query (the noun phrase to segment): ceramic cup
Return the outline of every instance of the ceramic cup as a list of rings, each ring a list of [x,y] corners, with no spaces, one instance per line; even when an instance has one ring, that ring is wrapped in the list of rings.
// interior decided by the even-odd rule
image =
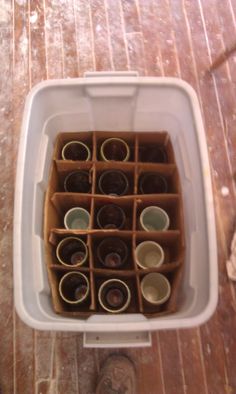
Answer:
[[[139,226],[141,230],[148,231],[164,231],[168,229],[170,224],[169,216],[168,215],[165,210],[159,207],[155,206],[148,206],[141,212],[139,220]]]
[[[114,313],[119,313],[125,311],[128,307],[130,303],[131,297],[130,290],[126,283],[118,279],[110,279],[102,283],[99,289],[98,294],[98,298],[99,302],[103,309],[109,312]]]
[[[80,207],[75,207],[67,211],[64,217],[64,224],[67,229],[72,229],[85,230],[89,228],[90,216],[89,212],[85,209]]]
[[[140,149],[140,152],[139,157],[141,162],[150,162],[161,163],[165,163],[168,161],[167,154],[163,147],[153,145],[155,146],[146,146],[142,149]]]
[[[154,305],[160,305],[164,303],[169,299],[171,292],[171,287],[169,282],[167,278],[163,275],[159,273],[152,273],[145,275],[141,282],[141,291],[142,295],[147,302]]]
[[[100,153],[102,160],[107,161],[128,161],[130,154],[129,146],[127,144],[123,139],[117,138],[107,138],[102,144],[100,149]]]
[[[86,261],[88,257],[88,250],[86,245],[83,240],[80,239],[75,237],[67,237],[63,239],[62,239],[57,246],[56,250],[56,254],[57,258],[61,264],[71,267],[72,266],[76,267],[78,266],[82,266]]]
[[[69,272],[62,277],[59,283],[59,292],[61,297],[66,303],[73,304],[78,304],[83,302],[87,299],[89,292],[89,282],[87,277],[83,274],[79,272],[73,271]]]
[[[89,161],[91,157],[91,153],[89,147],[84,143],[80,141],[70,141],[63,146],[61,155],[63,160],[83,161]]]
[[[64,181],[64,189],[66,192],[85,193],[89,193],[91,189],[91,185],[89,177],[89,173],[85,171],[75,171],[70,173],[66,176],[66,177]]]
[[[98,182],[98,186],[101,193],[105,195],[110,195],[121,196],[126,194],[129,186],[129,182],[127,177],[126,176],[122,171],[116,170],[107,170],[109,171],[104,171],[101,175]]]
[[[143,242],[142,242],[136,247],[135,252],[135,259],[138,266],[144,269],[152,268],[156,268],[163,264],[164,260],[164,252],[162,247],[157,243],[153,241],[145,241]]]
[[[115,204],[107,204],[100,208],[97,214],[97,223],[99,227],[99,228],[106,229],[120,229],[124,227],[126,219],[126,217],[125,213],[122,208]]]
[[[113,237],[103,239],[98,245],[97,248],[97,256],[100,263],[107,268],[114,269],[122,267],[125,263],[127,259],[128,255],[128,248],[125,242],[119,238]]]

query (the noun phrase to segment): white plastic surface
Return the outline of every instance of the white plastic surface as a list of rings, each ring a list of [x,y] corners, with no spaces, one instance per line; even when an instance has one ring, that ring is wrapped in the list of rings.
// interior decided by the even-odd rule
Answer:
[[[105,76],[76,79],[58,80],[43,82],[33,88],[26,101],[22,125],[16,178],[14,224],[14,287],[16,308],[21,318],[29,325],[38,329],[51,330],[79,331],[88,333],[139,332],[175,328],[190,327],[202,324],[208,319],[216,308],[218,288],[217,254],[212,190],[206,142],[198,101],[194,90],[184,81],[173,78],[158,78],[123,75],[115,76]],[[184,278],[180,296],[178,312],[170,315],[149,319],[140,314],[120,315],[95,315],[85,320],[68,318],[55,314],[52,308],[44,258],[43,239],[43,215],[44,199],[52,157],[53,145],[58,132],[85,131],[83,130],[132,131],[150,131],[167,130],[171,137],[181,178],[183,193],[184,214],[186,234],[186,257]]]

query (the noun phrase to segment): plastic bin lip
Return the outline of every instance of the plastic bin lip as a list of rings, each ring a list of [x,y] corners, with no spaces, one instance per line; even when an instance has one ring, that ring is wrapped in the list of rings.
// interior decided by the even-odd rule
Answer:
[[[96,84],[105,85],[116,85],[125,84],[161,86],[161,85],[177,87],[186,93],[190,100],[191,109],[194,121],[197,126],[199,135],[197,135],[200,149],[202,171],[204,174],[203,180],[205,191],[204,196],[206,207],[213,206],[209,209],[206,209],[207,223],[207,233],[209,240],[209,279],[210,277],[208,302],[204,309],[198,314],[192,317],[182,317],[178,322],[178,327],[175,319],[168,319],[168,328],[166,319],[159,318],[157,321],[150,320],[140,321],[136,328],[131,322],[123,323],[116,322],[116,331],[129,332],[132,324],[132,331],[136,331],[145,330],[150,331],[162,329],[191,328],[205,323],[212,315],[216,308],[218,300],[218,272],[216,268],[217,260],[217,250],[215,228],[215,219],[213,205],[213,196],[211,184],[210,171],[208,156],[205,140],[205,135],[200,111],[197,96],[193,88],[185,81],[181,79],[172,77],[154,77],[120,76],[116,78],[113,75],[96,77],[68,79],[56,79],[47,81],[43,81],[34,86],[27,96],[25,106],[22,123],[17,165],[17,171],[15,187],[14,213],[14,297],[16,310],[21,319],[28,325],[36,329],[43,330],[64,330],[65,324],[67,331],[95,332],[100,331],[108,332],[112,330],[113,322],[104,324],[96,322],[88,326],[85,321],[80,321],[73,319],[63,319],[47,321],[36,320],[29,312],[25,306],[22,292],[23,280],[20,262],[21,256],[21,231],[20,226],[22,219],[22,206],[23,198],[22,191],[24,175],[24,170],[26,163],[21,161],[25,156],[27,141],[27,128],[34,99],[39,93],[52,87],[57,87],[81,85],[87,86]]]

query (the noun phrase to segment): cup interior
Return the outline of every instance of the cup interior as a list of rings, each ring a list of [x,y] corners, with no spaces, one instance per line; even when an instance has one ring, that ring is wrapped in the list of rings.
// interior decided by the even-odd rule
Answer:
[[[102,265],[108,268],[118,268],[122,266],[126,262],[128,254],[128,248],[124,241],[118,238],[109,238],[105,239],[101,242],[100,243],[97,248],[97,255],[99,260]]]
[[[114,313],[118,313],[126,310],[130,303],[131,298],[130,291],[126,283],[118,279],[111,279],[104,282],[100,287],[98,293],[98,297],[100,304],[106,311]]]
[[[117,196],[126,194],[127,190],[128,190],[129,184],[128,180],[124,173],[122,171],[114,170],[108,170],[103,173],[100,177],[98,183],[99,189],[101,193],[108,195],[117,195]]]
[[[71,141],[64,145],[63,149],[62,150],[62,158],[65,160],[81,161],[85,161],[89,160],[91,155],[90,150],[87,145],[82,142],[76,141]]]
[[[97,214],[97,223],[100,228],[109,229],[119,229],[123,227],[124,226],[126,217],[124,211],[118,205],[112,204],[107,204],[109,205],[105,205],[101,208],[100,209]]]
[[[152,273],[145,275],[141,283],[141,291],[143,296],[146,301],[152,304],[159,305],[157,304],[162,304],[167,301],[170,296],[171,292],[171,289],[170,284],[167,278],[163,275],[159,273]]]
[[[73,208],[68,211],[67,212],[64,218],[64,223],[66,228],[69,229],[82,229],[80,230],[88,229],[89,225],[90,215],[88,211],[83,208]]]
[[[137,246],[135,251],[136,259],[137,264],[142,268],[146,269],[147,268],[159,267],[163,262],[164,260],[164,252],[162,248],[158,243],[151,241],[144,241]]]
[[[84,171],[75,171],[73,172],[68,174],[64,182],[64,188],[66,192],[86,193],[90,192],[91,188],[91,184],[89,180],[89,176],[88,172]]]
[[[130,153],[129,148],[125,141],[119,138],[110,138],[106,140],[102,143],[101,150],[101,155],[103,159],[103,160],[110,161],[114,160],[115,161],[127,161],[129,158]]]
[[[68,302],[69,303],[80,303],[84,301],[87,297],[89,292],[89,282],[87,278],[84,274],[76,272],[69,272],[62,277],[59,286],[59,290],[60,294],[64,301]]]
[[[79,266],[83,265],[86,261],[88,256],[88,250],[86,245],[81,239],[74,237],[67,237],[60,241],[58,245],[56,250],[56,254],[58,259],[63,265],[70,266]]]
[[[157,173],[148,173],[142,175],[139,182],[139,188],[141,193],[144,194],[152,194],[167,193],[168,189],[168,185],[166,179],[161,175]]]
[[[140,224],[142,228],[146,231],[163,231],[168,229],[169,225],[169,217],[167,213],[162,208],[155,206],[152,206],[145,208],[142,212],[140,216]]]

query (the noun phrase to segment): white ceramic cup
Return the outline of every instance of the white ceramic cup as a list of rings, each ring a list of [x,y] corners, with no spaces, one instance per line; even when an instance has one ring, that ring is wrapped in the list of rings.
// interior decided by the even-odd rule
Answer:
[[[62,277],[59,283],[59,292],[61,297],[66,303],[71,304],[77,304],[81,303],[87,299],[89,292],[89,288],[90,288],[88,279],[85,275],[80,272],[74,271],[70,272],[69,272]]]
[[[160,305],[166,302],[170,296],[171,292],[171,287],[169,282],[167,278],[163,275],[159,273],[152,273],[145,275],[141,282],[141,291],[142,295],[147,302],[154,305]]]
[[[67,229],[72,229],[85,230],[89,228],[90,219],[90,215],[88,211],[86,209],[79,207],[75,207],[67,211],[64,217],[64,224]]]
[[[99,289],[98,294],[98,298],[99,302],[103,309],[109,312],[114,313],[120,313],[124,311],[128,308],[129,305],[131,300],[131,293],[129,288],[126,283],[118,279],[109,279],[102,283],[102,284]],[[124,303],[121,303],[120,308],[119,306],[115,307],[109,306],[109,303],[104,299],[107,294],[106,290],[109,290],[109,287],[111,291],[116,291],[117,288],[118,290],[118,295],[117,299],[119,296],[119,289],[122,289],[125,294],[126,299]]]
[[[163,264],[164,260],[164,252],[162,247],[157,243],[153,241],[146,241],[142,242],[136,247],[135,252],[135,259],[138,266],[144,269],[153,268],[154,268],[158,267]]]
[[[168,215],[165,210],[157,206],[148,206],[141,212],[139,220],[139,226],[141,230],[148,231],[164,231],[168,229],[170,224],[170,220]]]

